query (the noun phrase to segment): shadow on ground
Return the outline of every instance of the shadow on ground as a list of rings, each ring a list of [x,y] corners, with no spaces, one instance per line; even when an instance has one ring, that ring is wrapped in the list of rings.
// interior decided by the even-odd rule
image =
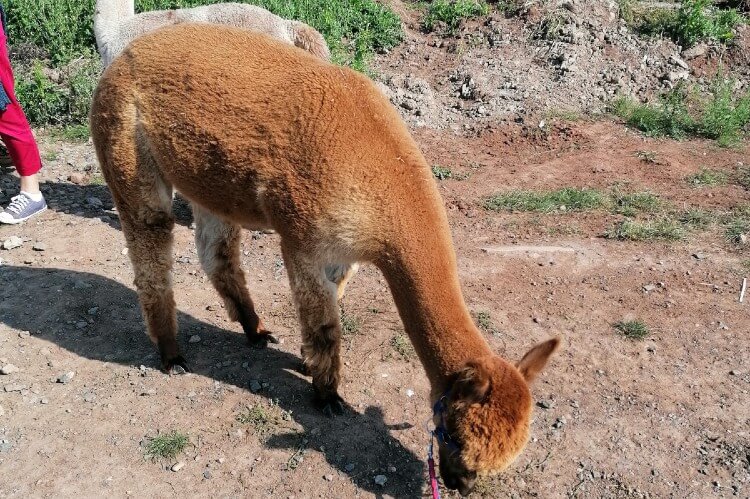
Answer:
[[[258,395],[274,399],[282,409],[293,412],[295,420],[304,428],[304,435],[275,435],[264,444],[273,448],[298,450],[303,436],[314,428],[319,428],[321,434],[314,440],[324,443],[325,456],[330,465],[349,477],[360,488],[379,496],[386,494],[396,497],[419,497],[421,493],[423,468],[421,460],[402,445],[389,431],[400,428],[386,425],[381,409],[373,406],[366,409],[364,414],[351,413],[330,419],[317,412],[312,405],[312,390],[310,382],[294,373],[301,360],[296,356],[273,348],[258,351],[249,348],[243,335],[216,327],[179,312],[178,317],[181,334],[181,345],[195,373],[245,389],[250,379],[263,379],[273,382],[273,397],[261,391]],[[158,356],[144,332],[135,292],[116,281],[94,274],[58,269],[46,269],[0,266],[0,322],[15,329],[30,331],[32,335],[54,343],[67,350],[84,358],[130,366],[158,366]],[[394,463],[402,479],[390,481],[383,487],[374,484],[372,470],[382,468],[383,462]],[[87,311],[98,306],[98,319],[83,331],[74,325],[87,317]],[[204,341],[198,344],[187,344],[186,337],[199,331]],[[229,360],[234,367],[216,368],[216,364]],[[238,368],[245,361],[251,362],[248,370]],[[351,470],[346,464],[357,461],[357,469]]]

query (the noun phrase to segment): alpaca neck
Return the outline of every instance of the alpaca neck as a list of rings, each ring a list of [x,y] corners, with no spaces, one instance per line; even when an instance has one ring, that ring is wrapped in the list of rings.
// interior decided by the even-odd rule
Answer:
[[[434,186],[429,186],[426,203],[413,202],[412,207],[422,206],[410,211],[415,214],[410,224],[404,224],[406,236],[398,239],[398,247],[390,249],[386,258],[378,264],[388,283],[404,326],[431,382],[433,398],[448,389],[451,376],[468,360],[492,354],[489,346],[474,324],[464,301],[458,280],[455,255],[442,201]]]

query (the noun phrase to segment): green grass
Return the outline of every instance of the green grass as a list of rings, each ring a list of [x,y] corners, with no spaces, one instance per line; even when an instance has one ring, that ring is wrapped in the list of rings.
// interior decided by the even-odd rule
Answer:
[[[485,200],[484,207],[489,210],[498,211],[504,210],[546,212],[550,212],[561,209],[563,205],[566,211],[579,211],[597,209],[607,205],[607,196],[596,189],[564,188],[554,191],[545,192],[531,191],[512,191],[495,195]]]
[[[648,192],[625,192],[616,187],[612,190],[611,197],[614,212],[620,214],[631,217],[642,212],[654,212],[660,209],[662,205],[661,201],[655,194]]]
[[[429,5],[422,21],[422,26],[425,31],[430,32],[434,31],[441,25],[445,26],[447,32],[455,32],[458,28],[463,20],[477,17],[487,15],[489,11],[489,6],[484,0],[433,0]]]
[[[635,340],[640,340],[648,336],[650,333],[648,326],[641,320],[635,320],[631,321],[621,321],[614,324],[613,327],[624,336],[627,338]]]
[[[46,151],[43,156],[43,160],[47,162],[51,162],[56,161],[59,157],[59,156],[58,152],[54,151]]]
[[[738,143],[747,132],[750,125],[750,92],[737,95],[733,92],[733,81],[718,75],[711,84],[706,95],[701,96],[697,91],[691,91],[683,83],[666,93],[654,104],[641,104],[625,97],[617,98],[611,105],[612,112],[625,120],[628,125],[641,131],[650,137],[668,137],[680,140],[691,136],[715,140],[722,146],[730,146]]]
[[[734,39],[736,27],[747,22],[747,17],[734,8],[718,8],[714,6],[712,0],[683,0],[678,9],[644,6],[633,0],[619,0],[619,7],[620,16],[631,28],[642,35],[651,36],[667,36],[682,46],[689,47],[701,41],[715,41],[721,43],[727,43]]]
[[[439,165],[434,165],[431,169],[434,177],[439,180],[443,180],[447,179],[452,178],[452,173],[451,169],[447,167],[443,167]]]
[[[154,460],[159,459],[170,460],[175,458],[184,451],[189,442],[189,437],[175,430],[170,433],[158,436],[152,439],[147,443],[145,451],[145,458]]]
[[[667,241],[675,241],[684,239],[685,235],[685,228],[678,222],[668,218],[648,221],[642,221],[626,220],[619,222],[605,232],[605,238],[626,241],[654,241],[658,240]]]
[[[692,186],[697,187],[709,187],[725,185],[728,183],[729,177],[725,172],[718,170],[714,170],[706,168],[701,168],[700,171],[685,178],[686,182]]]
[[[402,334],[398,334],[392,338],[390,343],[392,348],[398,353],[405,359],[410,359],[414,357],[416,353],[413,346],[410,341],[408,337]]]
[[[737,168],[732,176],[732,183],[741,187],[747,190],[750,190],[750,167],[741,166]]]
[[[51,135],[70,141],[86,141],[90,136],[90,131],[89,126],[86,122],[82,124],[73,124],[62,127],[53,131]]]

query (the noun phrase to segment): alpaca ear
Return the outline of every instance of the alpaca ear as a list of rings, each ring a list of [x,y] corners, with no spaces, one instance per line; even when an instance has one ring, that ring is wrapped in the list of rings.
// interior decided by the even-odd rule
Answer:
[[[527,382],[532,382],[543,369],[551,356],[556,350],[560,343],[560,338],[553,338],[535,346],[526,353],[522,359],[518,362],[516,366]]]
[[[468,404],[481,403],[486,397],[490,389],[491,383],[491,378],[489,370],[483,363],[476,361],[470,361],[457,374],[453,386],[454,400],[460,400]]]

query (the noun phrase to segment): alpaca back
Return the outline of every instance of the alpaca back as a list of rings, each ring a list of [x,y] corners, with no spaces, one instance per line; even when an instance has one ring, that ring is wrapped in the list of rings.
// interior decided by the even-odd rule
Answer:
[[[329,60],[330,52],[324,39],[320,33],[304,23],[284,19],[258,6],[235,3],[222,3],[186,9],[151,11],[115,20],[110,16],[99,16],[95,20],[95,32],[100,53],[105,66],[108,66],[117,55],[122,52],[129,43],[144,34],[162,27],[185,22],[199,22],[224,25],[261,32],[284,42],[301,48],[318,57]]]

